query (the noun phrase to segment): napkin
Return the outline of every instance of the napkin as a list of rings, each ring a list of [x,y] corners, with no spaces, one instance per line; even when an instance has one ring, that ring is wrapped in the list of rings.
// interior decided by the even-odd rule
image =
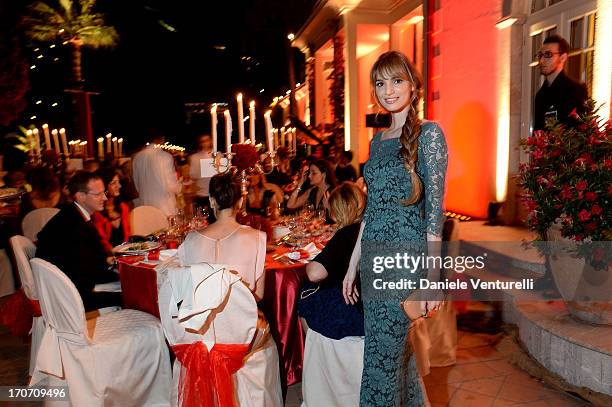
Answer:
[[[314,259],[321,251],[316,245],[316,243],[309,243],[298,251],[294,251],[286,254],[286,256],[291,259],[294,260],[310,261]]]
[[[114,282],[104,283],[100,284],[96,284],[93,291],[96,292],[122,292],[121,285],[120,281],[116,281]]]

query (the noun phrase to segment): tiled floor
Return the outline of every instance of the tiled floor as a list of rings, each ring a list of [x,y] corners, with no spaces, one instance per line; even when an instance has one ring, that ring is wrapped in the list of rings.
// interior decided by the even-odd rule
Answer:
[[[588,404],[547,386],[525,373],[517,367],[510,363],[512,353],[519,350],[509,337],[459,332],[457,362],[455,366],[443,368],[432,368],[431,372],[424,380],[432,407],[450,406],[455,407],[499,407],[512,406],[535,407],[555,407],[584,406]],[[0,327],[0,385],[25,385],[27,378],[28,354],[29,344],[18,338],[11,337],[5,328]],[[285,407],[298,407],[301,403],[301,384],[289,387]],[[3,406],[38,406],[38,403],[2,403]]]
[[[509,337],[459,332],[458,337],[457,364],[451,367],[432,368],[430,374],[424,378],[428,396],[432,407],[504,407],[508,406],[535,407],[571,407],[588,406],[588,403],[551,388],[533,378],[510,362],[512,353],[519,350]],[[299,407],[301,403],[301,384],[289,387],[285,407]]]

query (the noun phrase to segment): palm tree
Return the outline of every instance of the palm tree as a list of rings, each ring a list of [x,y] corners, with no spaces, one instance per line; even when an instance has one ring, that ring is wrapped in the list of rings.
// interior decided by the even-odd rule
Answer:
[[[102,14],[93,11],[96,0],[60,0],[52,5],[42,1],[38,1],[29,6],[29,14],[23,18],[27,36],[35,41],[48,42],[60,40],[71,44],[73,55],[72,71],[76,89],[70,90],[78,107],[78,116],[76,120],[76,128],[78,133],[87,140],[89,157],[93,156],[94,148],[89,92],[83,89],[82,62],[81,63],[82,47],[98,48],[115,46],[118,40],[118,35],[114,27],[106,25]]]
[[[59,0],[55,7],[42,1],[38,1],[29,6],[30,12],[24,19],[28,37],[36,41],[47,42],[60,40],[67,41],[71,44],[73,52],[73,79],[80,87],[83,81],[81,67],[81,50],[83,46],[92,48],[109,47],[115,46],[119,37],[114,27],[105,25],[104,16],[93,11],[96,0],[78,0],[78,4],[70,0]]]

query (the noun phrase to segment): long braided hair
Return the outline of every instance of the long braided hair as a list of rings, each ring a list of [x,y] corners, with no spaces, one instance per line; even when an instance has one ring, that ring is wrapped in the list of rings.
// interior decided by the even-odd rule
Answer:
[[[395,51],[389,51],[381,55],[374,64],[371,71],[370,77],[373,95],[378,104],[381,105],[375,90],[376,81],[382,79],[392,79],[397,78],[409,81],[412,86],[408,108],[408,114],[405,121],[400,138],[401,147],[400,154],[406,169],[410,174],[412,185],[412,191],[410,196],[401,202],[405,206],[413,205],[421,199],[423,191],[423,184],[421,179],[416,170],[418,158],[418,140],[421,129],[421,120],[418,115],[418,107],[422,95],[423,83],[421,76],[407,57],[402,53]]]

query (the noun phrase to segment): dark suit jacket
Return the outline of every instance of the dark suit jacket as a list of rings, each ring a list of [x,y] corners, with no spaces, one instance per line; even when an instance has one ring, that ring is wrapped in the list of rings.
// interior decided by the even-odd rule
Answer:
[[[586,111],[585,102],[588,98],[587,88],[585,84],[577,82],[568,77],[561,71],[550,86],[546,80],[535,96],[534,117],[534,130],[543,130],[545,126],[547,116],[555,116],[559,122],[567,124],[572,122],[568,117],[574,108],[579,115]]]
[[[95,227],[92,222],[87,222],[76,205],[72,203],[63,207],[58,214],[53,217],[38,234],[38,240],[36,256],[48,261],[56,266],[68,276],[75,285],[81,296],[86,310],[96,309],[100,306],[93,291],[95,284],[119,280],[115,273],[108,271],[107,252]]]

